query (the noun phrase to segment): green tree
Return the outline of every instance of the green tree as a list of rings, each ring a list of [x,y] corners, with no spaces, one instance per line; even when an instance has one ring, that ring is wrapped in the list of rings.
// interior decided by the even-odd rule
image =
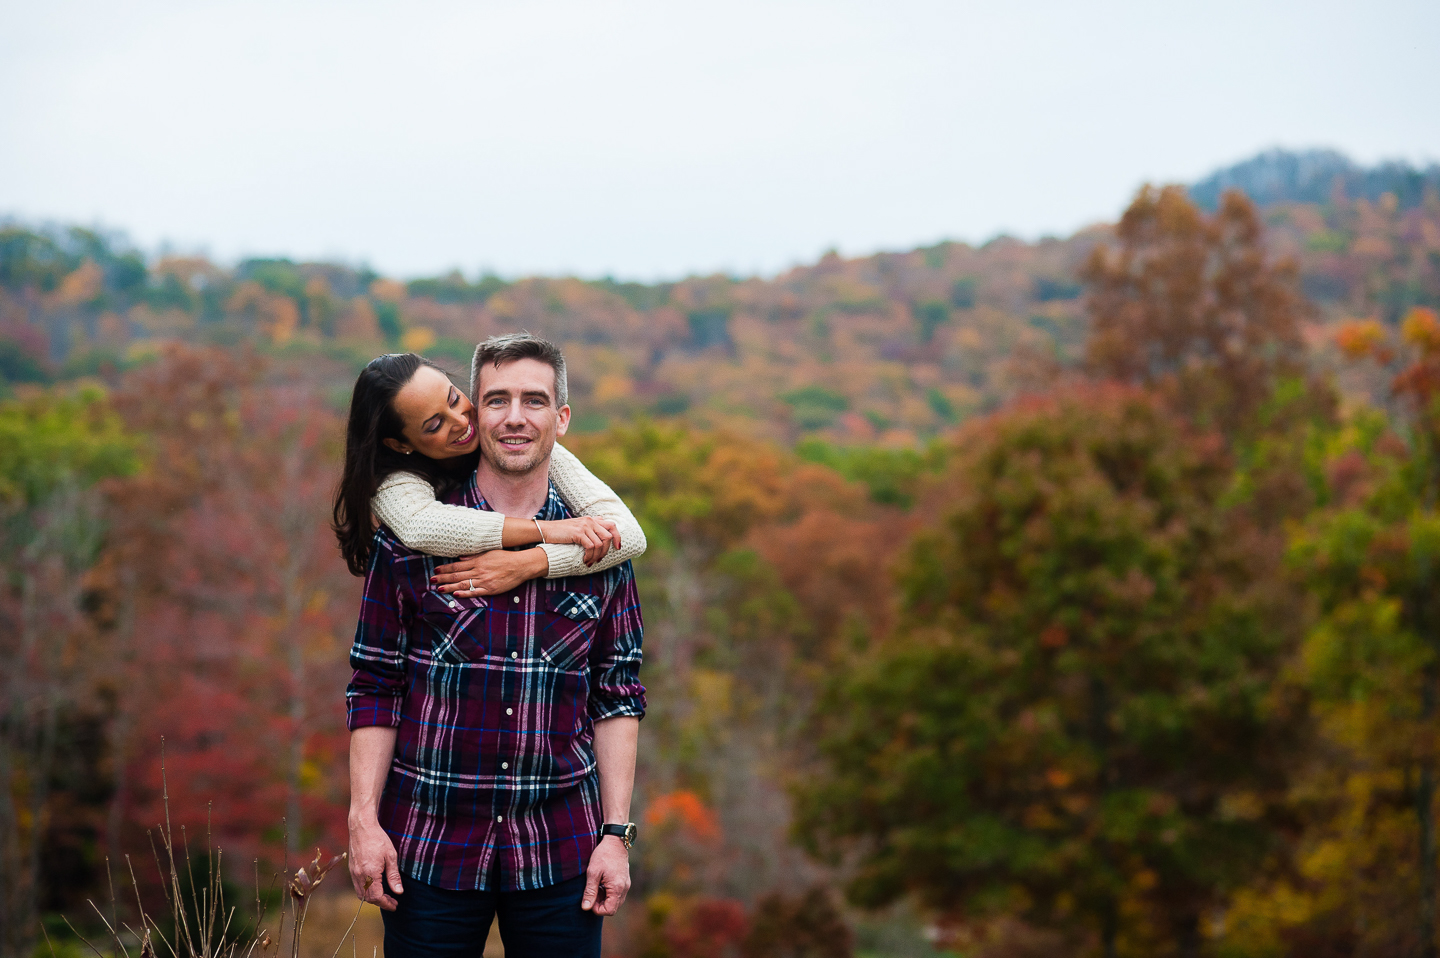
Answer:
[[[380,330],[388,343],[392,345],[397,344],[403,332],[403,327],[398,306],[393,303],[371,297],[371,304],[374,310]]]
[[[1103,953],[1197,954],[1202,915],[1245,878],[1270,841],[1264,813],[1282,785],[1269,692],[1290,633],[1289,593],[1268,581],[1241,512],[1223,507],[1231,471],[1219,439],[1187,432],[1154,400],[1114,385],[1025,405],[967,428],[957,439],[950,474],[930,508],[937,520],[916,538],[899,570],[903,609],[895,632],[836,678],[817,712],[822,760],[796,793],[800,833],[812,849],[858,855],[851,894],[860,904],[880,905],[910,892],[959,926],[1006,914],[1086,940],[1098,940]]]
[[[55,290],[64,276],[78,265],[79,259],[63,247],[52,237],[17,227],[0,228],[0,286],[14,290],[29,288],[50,292]]]
[[[972,277],[966,277],[955,281],[951,288],[950,301],[955,308],[969,309],[974,307],[976,303],[977,280]]]
[[[839,415],[849,409],[850,401],[845,395],[827,387],[816,384],[810,384],[781,394],[779,398],[791,407],[794,420],[799,427],[806,430],[820,428],[833,424]]]
[[[920,339],[922,343],[928,343],[932,341],[935,331],[941,326],[950,320],[950,310],[945,302],[938,300],[927,300],[916,305],[915,312],[920,328]]]

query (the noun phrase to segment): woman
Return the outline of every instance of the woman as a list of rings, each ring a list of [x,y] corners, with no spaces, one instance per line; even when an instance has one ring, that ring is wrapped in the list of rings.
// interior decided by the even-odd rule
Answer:
[[[341,551],[352,574],[364,576],[369,564],[375,525],[382,522],[408,548],[438,556],[472,556],[499,548],[541,543],[549,561],[547,577],[554,578],[603,570],[644,553],[646,537],[625,504],[568,451],[556,444],[551,457],[550,480],[576,519],[544,521],[449,505],[438,501],[468,481],[479,463],[480,443],[471,401],[438,366],[410,352],[380,356],[365,366],[354,387],[347,426],[345,460],[332,516]],[[468,578],[441,588],[461,596],[485,595],[504,590],[487,586],[483,575],[476,571],[473,589]],[[435,569],[449,578],[474,570],[473,560]]]

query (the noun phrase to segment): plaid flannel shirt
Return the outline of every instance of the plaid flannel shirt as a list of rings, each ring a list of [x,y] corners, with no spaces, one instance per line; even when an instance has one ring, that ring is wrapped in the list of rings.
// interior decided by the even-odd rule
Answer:
[[[389,726],[398,728],[394,758],[379,808],[379,822],[395,843],[403,874],[442,888],[511,891],[546,887],[583,874],[596,844],[602,817],[593,742],[594,722],[617,716],[644,716],[645,700],[638,673],[642,657],[642,621],[632,568],[628,562],[604,572],[555,580],[532,580],[504,594],[466,599],[436,591],[428,583],[436,565],[448,561],[409,550],[382,527],[376,535],[351,657],[354,674],[347,692],[348,727]],[[473,480],[446,501],[488,510]],[[568,518],[563,502],[551,486],[540,520]]]

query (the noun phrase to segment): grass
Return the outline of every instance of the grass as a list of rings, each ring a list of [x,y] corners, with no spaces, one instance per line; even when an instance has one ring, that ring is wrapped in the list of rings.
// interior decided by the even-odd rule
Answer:
[[[178,844],[171,824],[163,738],[161,746],[162,794],[166,822],[158,825],[159,845],[151,831],[152,853],[170,911],[168,928],[147,911],[130,855],[124,860],[135,899],[137,928],[122,919],[109,858],[106,863],[109,894],[108,913],[91,899],[86,901],[107,932],[101,941],[108,953],[80,933],[67,917],[64,922],[74,936],[98,958],[280,958],[302,958],[302,942],[313,897],[328,873],[346,861],[346,854],[326,858],[317,847],[313,860],[291,872],[288,859],[271,879],[271,893],[262,894],[258,859],[254,867],[254,921],[241,916],[240,905],[226,901],[222,850],[211,845],[208,822],[203,860],[199,861],[203,881],[196,882],[196,866],[183,825]],[[352,945],[352,958],[357,958],[358,944],[355,931],[365,905],[359,904],[329,958],[337,958],[347,940]],[[278,915],[265,903],[276,885],[281,888]],[[52,958],[61,957],[42,922],[41,930]],[[66,958],[77,953],[61,944]],[[331,934],[336,924],[321,920]],[[307,947],[305,955],[317,953]]]

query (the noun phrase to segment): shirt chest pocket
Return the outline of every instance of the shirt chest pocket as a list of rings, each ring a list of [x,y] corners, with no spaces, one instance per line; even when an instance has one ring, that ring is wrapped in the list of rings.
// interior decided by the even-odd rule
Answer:
[[[445,662],[465,662],[478,659],[486,655],[487,641],[486,614],[490,602],[484,597],[461,597],[430,590],[422,594],[419,611],[420,618],[430,627],[434,659]]]
[[[602,597],[585,593],[556,591],[545,594],[543,629],[540,636],[541,657],[561,671],[573,672],[585,669],[600,615]]]

